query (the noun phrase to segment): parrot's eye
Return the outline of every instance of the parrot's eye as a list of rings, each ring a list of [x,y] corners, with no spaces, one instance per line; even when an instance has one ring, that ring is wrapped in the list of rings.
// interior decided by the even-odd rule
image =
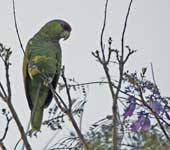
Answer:
[[[63,28],[65,30],[69,32],[71,31],[71,29],[70,25],[69,25],[66,23],[61,23],[61,25]]]

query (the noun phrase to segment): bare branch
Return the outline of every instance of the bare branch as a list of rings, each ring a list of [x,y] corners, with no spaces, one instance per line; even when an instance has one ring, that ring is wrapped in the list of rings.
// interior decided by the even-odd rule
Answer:
[[[100,41],[101,50],[102,52],[103,62],[106,62],[105,57],[104,47],[103,42],[103,37],[105,29],[106,24],[107,12],[108,0],[106,0],[105,7],[104,16],[104,20],[101,34]]]
[[[24,55],[25,55],[25,53],[21,40],[19,33],[18,26],[17,27],[16,15],[15,6],[15,2],[16,1],[12,0],[13,8],[13,14],[15,26],[16,31],[19,42],[19,43]]]
[[[106,61],[107,65],[110,61],[112,52],[113,52],[111,48],[112,42],[112,38],[110,36],[108,42],[109,46],[108,50],[109,50],[108,56]]]
[[[125,64],[131,55],[135,52],[137,51],[133,50],[128,46],[125,47],[128,49],[128,52],[127,56],[126,56],[124,61],[122,62]]]
[[[154,72],[153,65],[151,61],[150,65],[151,63],[151,68],[153,81],[155,85],[156,86],[157,86],[155,77]]]
[[[122,80],[123,80],[124,64],[124,42],[125,34],[127,26],[128,19],[131,7],[133,0],[131,0],[129,4],[128,10],[126,16],[123,29],[121,41],[121,53],[119,65],[119,75],[120,73],[117,89],[115,95],[115,97],[112,108],[113,116],[113,132],[112,136],[113,148],[115,150],[117,150],[118,146],[119,146],[117,142],[117,118],[118,120],[117,116],[118,112],[117,114],[117,101],[119,93],[121,89]]]
[[[67,106],[66,105],[58,93],[56,92],[51,84],[48,85],[51,91],[56,102],[58,107],[60,108],[62,112],[66,113],[67,109]],[[62,105],[63,105],[63,106],[62,107]]]
[[[27,150],[31,150],[31,147],[29,143],[25,134],[24,128],[23,127],[21,123],[15,110],[11,102],[11,101],[8,100],[7,103],[9,108],[16,123],[20,132],[22,139]]]
[[[9,65],[5,60],[5,69],[6,81],[7,91],[8,95],[7,93],[8,97],[8,101],[11,101],[11,88],[9,76]]]
[[[3,142],[0,142],[0,146],[1,150],[7,150]]]
[[[3,93],[2,92],[3,97],[7,97],[7,95],[1,82],[0,83],[0,89],[1,89]]]
[[[103,62],[99,54],[99,51],[97,49],[94,53],[93,51],[92,54],[96,59],[97,57],[97,59],[103,66]]]
[[[92,82],[88,82],[75,84],[69,84],[70,87],[82,86],[87,85],[100,84],[98,85],[104,84],[108,84],[108,82],[106,81],[94,81]]]
[[[72,124],[74,128],[75,129],[78,136],[85,149],[86,150],[90,150],[90,149],[85,139],[84,138],[84,137],[79,128],[72,114],[70,113],[68,113],[68,116],[71,121]]]
[[[5,130],[3,135],[2,138],[0,138],[1,143],[5,138],[7,134],[9,126],[9,124],[12,119],[12,117],[10,117],[9,119],[8,114],[5,114],[7,122]]]
[[[21,135],[22,139],[27,150],[30,150],[31,148],[27,140],[23,127],[13,106],[11,100],[11,87],[9,73],[9,67],[11,64],[9,61],[10,56],[12,53],[12,51],[9,51],[11,50],[4,47],[4,49],[5,50],[1,51],[2,55],[0,55],[1,58],[3,58],[3,60],[5,68],[5,73],[6,81],[7,91],[6,93],[1,83],[0,86],[0,87],[3,92],[4,95],[1,96],[3,96],[2,98],[7,104],[17,125]],[[1,47],[3,47],[2,44]],[[4,96],[5,94],[5,98]]]
[[[64,67],[63,67],[61,76],[62,76],[66,89],[67,94],[68,98],[69,106],[69,110],[71,113],[72,105],[72,101],[70,93],[70,88],[68,86],[66,78],[64,72]]]
[[[54,98],[58,106],[64,114],[66,114],[71,122],[74,128],[75,129],[78,136],[85,149],[86,150],[90,150],[88,145],[85,140],[84,137],[81,132],[73,116],[71,111],[69,110],[64,102],[60,96],[56,93],[51,84],[49,84],[49,87],[52,92]],[[64,107],[62,106],[58,99],[64,103]]]
[[[117,49],[112,49],[112,51],[116,54],[116,58],[118,62],[119,63],[120,63],[120,59],[119,52]]]
[[[121,62],[123,62],[124,54],[124,42],[125,34],[127,26],[128,19],[130,12],[131,7],[133,0],[130,0],[129,6],[128,9],[125,20],[122,34],[121,43]]]

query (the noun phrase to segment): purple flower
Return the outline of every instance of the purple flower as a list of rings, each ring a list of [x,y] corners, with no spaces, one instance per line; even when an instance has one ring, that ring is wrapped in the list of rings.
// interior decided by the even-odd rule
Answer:
[[[147,132],[151,127],[150,120],[148,117],[148,115],[147,115],[141,124],[141,129],[142,127],[143,131]]]
[[[151,107],[154,113],[155,111],[156,115],[159,115],[160,113],[163,109],[161,104],[157,101],[153,101],[151,105]]]
[[[146,132],[151,128],[150,120],[149,119],[148,114],[147,114],[143,111],[142,111],[139,113],[138,120],[131,124],[133,125],[130,126],[131,130],[131,131],[136,132],[140,129],[141,129]]]
[[[136,132],[139,130],[140,126],[140,121],[139,120],[135,121],[135,122],[131,124],[130,129],[131,127],[131,131]]]
[[[128,99],[128,103],[131,103],[129,105],[125,110],[124,114],[123,115],[125,120],[129,115],[129,117],[132,116],[133,113],[136,107],[136,102],[134,98],[135,97],[129,97]]]

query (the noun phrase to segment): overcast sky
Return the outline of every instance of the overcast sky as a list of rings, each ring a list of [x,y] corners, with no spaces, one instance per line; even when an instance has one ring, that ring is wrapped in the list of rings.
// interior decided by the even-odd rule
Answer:
[[[71,78],[74,77],[77,81],[82,82],[95,81],[105,76],[104,75],[102,68],[91,55],[91,51],[101,48],[99,44],[101,29],[103,21],[103,15],[105,0],[86,0],[82,1],[78,0],[31,0],[27,1],[20,0],[16,0],[16,12],[18,25],[24,48],[28,40],[48,21],[59,18],[67,21],[72,27],[72,32],[69,40],[61,42],[63,57],[63,63],[66,67],[66,76]],[[126,69],[133,71],[137,70],[138,72],[143,67],[148,67],[148,71],[150,68],[150,62],[154,64],[155,77],[162,94],[169,96],[170,86],[170,72],[169,67],[170,63],[169,59],[170,55],[169,50],[170,37],[169,39],[170,29],[170,8],[170,0],[134,0],[131,11],[126,34],[126,39],[125,44],[136,50],[137,48],[137,53],[135,53],[126,65]],[[25,128],[29,118],[29,111],[24,92],[22,76],[22,66],[23,54],[19,45],[14,26],[12,7],[12,0],[1,0],[0,7],[0,42],[4,44],[7,47],[11,47],[13,52],[12,59],[11,76],[13,103]],[[90,88],[87,99],[88,99],[85,112],[84,119],[84,129],[88,129],[90,124],[105,116],[111,112],[111,99],[106,87],[98,87],[94,86]],[[108,16],[105,37],[105,42],[110,35],[113,39],[113,44],[115,48],[120,48],[120,42],[123,25],[129,1],[130,0],[110,0],[109,3]],[[39,139],[34,139],[31,141],[34,149],[42,149],[47,140],[54,134],[45,128]],[[11,139],[11,143],[9,146],[9,141],[6,141],[8,148],[11,149],[14,145],[19,137],[13,122],[13,124],[11,124],[7,139]],[[1,65],[0,79],[4,81],[3,74],[3,66]],[[4,124],[0,123],[0,133],[2,133]],[[2,101],[0,103],[0,109],[4,106]],[[148,72],[148,76],[151,77],[150,72]],[[47,131],[50,135],[46,135]],[[0,114],[0,119],[3,117]]]

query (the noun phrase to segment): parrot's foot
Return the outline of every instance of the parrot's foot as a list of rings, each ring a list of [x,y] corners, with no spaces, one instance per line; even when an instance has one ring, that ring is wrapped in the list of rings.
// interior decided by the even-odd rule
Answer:
[[[33,79],[35,75],[40,74],[40,71],[39,71],[37,66],[36,65],[32,65],[31,67],[30,65],[29,72],[30,78]]]
[[[50,83],[51,84],[52,83],[52,79],[53,78],[49,77],[45,79],[43,83],[46,87],[48,87]]]

